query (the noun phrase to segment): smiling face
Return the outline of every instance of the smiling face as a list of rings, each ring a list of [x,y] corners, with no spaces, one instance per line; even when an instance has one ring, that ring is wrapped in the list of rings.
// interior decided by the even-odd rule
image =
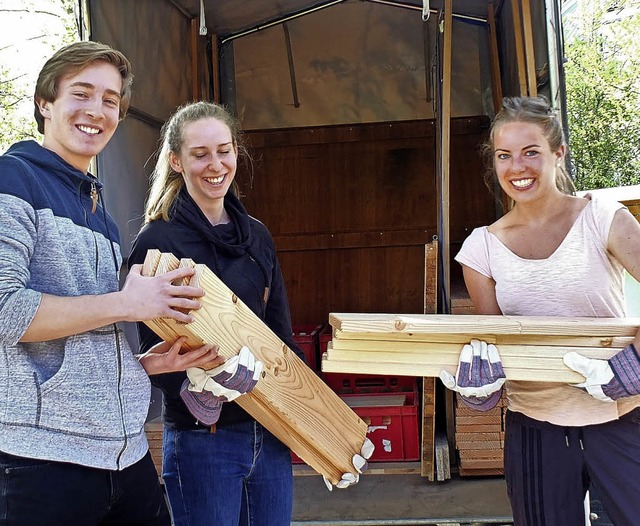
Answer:
[[[223,122],[213,117],[209,117],[187,123],[184,127],[182,145],[179,153],[171,152],[169,158],[171,166],[175,171],[182,174],[188,192],[201,209],[208,215],[223,211],[223,200],[232,183],[235,176],[237,164],[237,153],[229,127]]]
[[[83,172],[87,171],[92,158],[103,150],[115,131],[119,121],[120,93],[122,85],[122,78],[115,66],[105,62],[95,62],[74,73],[61,77],[57,89],[56,101],[49,102],[42,99],[38,100],[38,107],[44,119],[44,135],[43,146],[55,152],[69,163]]]
[[[493,137],[494,167],[499,183],[508,196],[518,202],[534,200],[550,191],[559,192],[556,186],[556,165],[563,160],[566,148],[563,144],[556,153],[552,151],[541,127],[532,123],[515,121],[507,123],[495,129]]]

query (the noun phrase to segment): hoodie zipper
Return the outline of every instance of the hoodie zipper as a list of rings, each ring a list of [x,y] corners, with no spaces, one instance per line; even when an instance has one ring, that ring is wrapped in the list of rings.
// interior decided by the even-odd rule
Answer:
[[[97,188],[95,182],[91,182],[90,196],[92,200],[92,207],[91,214],[95,214],[97,208],[98,196]]]
[[[120,468],[122,457],[127,449],[128,445],[128,441],[122,396],[121,394],[122,372],[122,353],[119,341],[119,337],[117,324],[113,323],[114,335],[114,341],[116,348],[117,380],[117,397],[120,410],[120,417],[124,439],[122,447],[119,452],[116,461],[117,470]],[[95,259],[95,263],[94,272],[97,280],[99,269],[99,251],[98,242],[94,230],[91,228],[86,208],[82,202],[82,183],[80,183],[79,194],[81,205],[84,213],[86,226],[91,230],[94,239]],[[99,194],[96,183],[91,181],[90,193],[91,203],[91,215],[96,213]],[[114,261],[116,275],[117,277],[117,263]],[[111,243],[110,236],[107,236],[107,241]],[[105,218],[105,227],[107,227]]]

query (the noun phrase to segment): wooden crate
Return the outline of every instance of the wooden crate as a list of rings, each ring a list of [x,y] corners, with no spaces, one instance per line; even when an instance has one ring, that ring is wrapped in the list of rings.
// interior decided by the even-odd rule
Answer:
[[[504,391],[502,398],[496,407],[484,412],[471,409],[462,402],[460,396],[456,394],[455,421],[455,441],[458,458],[459,474],[465,476],[504,475],[503,457],[506,407],[507,403]]]

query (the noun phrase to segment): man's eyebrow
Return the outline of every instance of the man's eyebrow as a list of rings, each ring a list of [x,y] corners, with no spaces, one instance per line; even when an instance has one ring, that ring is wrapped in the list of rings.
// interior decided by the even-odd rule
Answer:
[[[79,81],[70,84],[70,87],[84,87],[88,89],[95,89],[95,85],[94,85],[90,83]],[[115,90],[110,89],[106,89],[105,92],[116,96],[119,98],[121,97],[120,92]]]

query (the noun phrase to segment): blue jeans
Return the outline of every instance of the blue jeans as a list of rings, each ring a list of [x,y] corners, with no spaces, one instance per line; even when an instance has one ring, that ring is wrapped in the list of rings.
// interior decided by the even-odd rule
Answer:
[[[149,454],[135,464],[121,471],[98,469],[72,464],[17,457],[0,452],[0,526],[15,526],[170,526],[170,517],[154,465]]]
[[[293,490],[292,466],[290,450],[259,424],[254,421],[219,427],[213,434],[207,430],[175,430],[164,427],[163,454],[163,477],[175,526],[289,526],[291,521]]]

